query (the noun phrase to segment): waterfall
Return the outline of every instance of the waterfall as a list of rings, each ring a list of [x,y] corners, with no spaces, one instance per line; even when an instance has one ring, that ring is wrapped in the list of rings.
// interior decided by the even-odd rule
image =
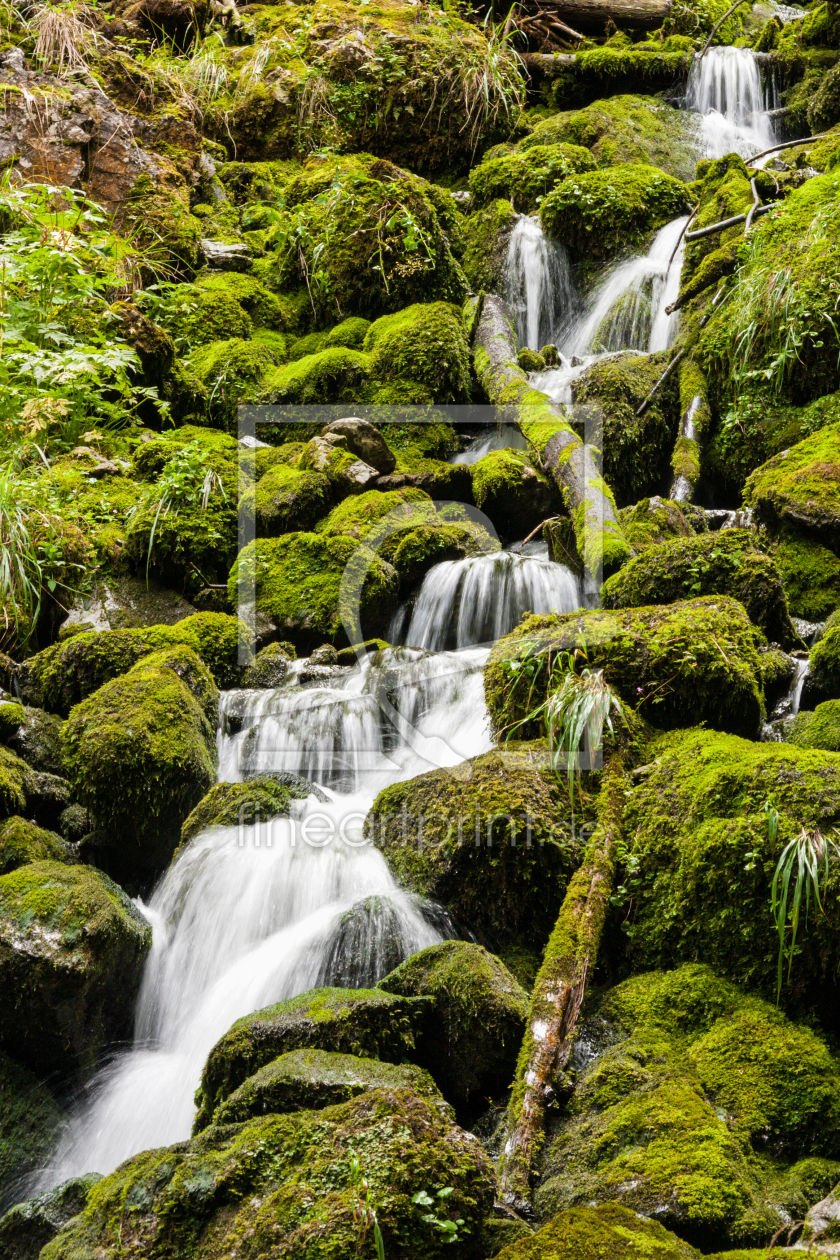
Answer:
[[[515,225],[509,241],[506,280],[507,296],[513,315],[520,348],[537,350],[554,339],[558,329],[576,304],[577,299],[571,269],[565,247],[546,238],[537,217],[521,216]]]
[[[766,103],[758,66],[751,50],[727,46],[711,48],[703,57],[695,57],[689,76],[684,103],[686,108],[700,113],[700,144],[701,156],[716,158],[732,152],[747,158],[771,146],[775,139],[773,125],[764,111],[777,105],[772,85]]]
[[[527,611],[536,613],[573,611],[581,606],[582,598],[578,581],[568,568],[548,561],[546,544],[537,544],[529,554],[519,555],[509,552],[438,564],[427,575],[411,610],[404,608],[395,615],[389,634],[413,647],[439,651],[447,647],[462,648],[472,644],[491,643],[514,628]]]
[[[298,662],[278,690],[225,692],[221,698],[218,736],[220,779],[237,782],[258,773],[281,773],[310,780],[311,794],[292,803],[291,817],[211,829],[195,837],[176,858],[143,910],[153,927],[153,944],[138,999],[134,1042],[98,1074],[75,1107],[49,1167],[39,1174],[33,1193],[87,1171],[107,1173],[132,1154],[188,1138],[194,1113],[193,1096],[209,1051],[236,1019],[271,1003],[323,984],[371,985],[403,958],[452,934],[445,911],[401,890],[381,853],[363,839],[364,818],[380,789],[438,767],[453,766],[492,747],[482,688],[487,647],[467,646],[455,651],[421,650],[484,641],[511,629],[525,612],[578,607],[577,583],[567,569],[549,562],[539,546],[524,556],[505,554],[437,566],[428,573],[414,612],[423,628],[415,646],[384,650],[352,667],[335,667],[313,681]]]
[[[472,465],[491,452],[504,449],[528,450],[528,444],[520,431],[516,426],[508,424],[489,425],[486,430],[473,440],[465,450],[450,458],[451,464]]]

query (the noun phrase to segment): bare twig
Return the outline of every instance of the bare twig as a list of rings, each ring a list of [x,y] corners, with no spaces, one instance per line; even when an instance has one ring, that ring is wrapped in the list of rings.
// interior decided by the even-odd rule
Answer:
[[[712,29],[707,41],[700,54],[700,59],[704,56],[711,46],[715,36],[722,25],[740,6],[748,1],[746,0],[736,0],[718,21]]]

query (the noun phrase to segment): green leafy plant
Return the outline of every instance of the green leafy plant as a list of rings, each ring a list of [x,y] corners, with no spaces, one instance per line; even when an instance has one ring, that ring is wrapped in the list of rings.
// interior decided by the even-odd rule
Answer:
[[[412,1203],[423,1208],[430,1209],[422,1216],[422,1220],[443,1235],[443,1241],[450,1243],[455,1243],[462,1240],[464,1235],[470,1232],[469,1228],[465,1228],[464,1218],[459,1218],[455,1220],[439,1215],[438,1210],[453,1193],[455,1189],[450,1186],[438,1190],[434,1197],[424,1190],[417,1192],[412,1198]]]
[[[358,1202],[354,1215],[362,1231],[362,1242],[372,1228],[377,1260],[385,1260],[384,1242],[376,1211],[375,1204],[369,1183],[363,1175],[359,1158],[354,1152],[350,1159],[350,1182],[358,1191]]]
[[[786,845],[778,861],[771,885],[771,911],[779,938],[779,949],[777,967],[777,1005],[780,999],[787,962],[787,979],[789,983],[800,924],[804,914],[804,926],[807,927],[812,898],[818,911],[823,914],[823,900],[829,874],[829,862],[840,854],[840,848],[835,840],[823,837],[818,828],[811,830],[803,827],[798,835]],[[764,808],[767,815],[768,839],[772,845],[778,837],[779,814],[772,802],[767,802]]]
[[[197,506],[206,511],[212,495],[218,493],[227,498],[221,478],[217,472],[206,467],[200,444],[194,441],[186,446],[168,461],[157,481],[132,509],[126,521],[129,527],[139,516],[151,516],[147,551],[146,578],[148,584],[150,565],[159,523],[168,516],[175,516],[186,507]]]

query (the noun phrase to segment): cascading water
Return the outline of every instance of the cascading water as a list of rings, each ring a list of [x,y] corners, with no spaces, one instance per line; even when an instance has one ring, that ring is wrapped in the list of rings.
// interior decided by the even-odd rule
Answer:
[[[515,225],[510,237],[507,260],[507,299],[512,311],[520,347],[536,350],[555,339],[558,330],[577,305],[577,297],[571,270],[565,247],[546,238],[537,217],[521,216]]]
[[[282,772],[300,788],[304,776],[321,784],[293,805],[292,817],[236,827],[215,828],[195,838],[173,864],[144,910],[154,927],[154,942],[139,995],[134,1044],[99,1074],[75,1110],[50,1165],[32,1189],[40,1189],[88,1171],[109,1172],[131,1154],[188,1138],[194,1112],[192,1100],[208,1051],[238,1017],[317,985],[371,984],[404,957],[441,939],[450,931],[444,912],[399,889],[381,853],[363,840],[362,824],[376,794],[384,787],[438,767],[454,765],[491,748],[481,675],[488,648],[464,646],[459,652],[389,649],[350,668],[336,668],[312,683],[298,665],[278,690],[227,692],[221,698],[219,732],[220,778],[235,781],[258,772]],[[416,610],[434,603],[441,637],[467,644],[513,627],[524,610],[577,607],[576,584],[570,573],[539,555],[516,557],[507,554],[461,562],[461,581],[450,581],[451,566],[441,565],[428,574]],[[440,578],[450,595],[439,594]]]
[[[700,114],[699,141],[700,155],[715,158],[734,152],[743,157],[754,155],[773,145],[775,139],[773,126],[765,111],[777,106],[775,89],[771,83],[766,99],[757,62],[749,49],[727,46],[708,49],[704,56],[695,58],[689,76],[684,103],[686,108]]]
[[[393,637],[414,647],[440,651],[448,647],[460,648],[472,643],[490,643],[512,630],[526,612],[572,611],[581,606],[581,591],[577,580],[567,567],[548,561],[547,547],[545,543],[532,545],[529,553],[523,555],[507,552],[439,564],[427,574],[412,609],[403,609],[395,616],[390,632]]]
[[[524,450],[528,449],[527,443],[518,428],[509,424],[488,426],[487,430],[474,439],[465,450],[453,456],[450,460],[451,464],[472,465],[491,452],[503,449],[515,449]]]

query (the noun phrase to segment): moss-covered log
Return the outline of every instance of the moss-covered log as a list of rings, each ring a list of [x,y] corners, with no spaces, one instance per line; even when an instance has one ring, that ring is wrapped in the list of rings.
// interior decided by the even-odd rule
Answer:
[[[619,523],[613,497],[596,466],[592,447],[583,443],[559,407],[540,391],[532,387],[517,361],[518,347],[509,312],[503,300],[495,295],[486,295],[474,337],[475,368],[480,382],[492,402],[506,409],[557,486],[573,519],[578,547],[589,574],[594,578],[602,569],[605,576],[617,570],[631,554]]]

